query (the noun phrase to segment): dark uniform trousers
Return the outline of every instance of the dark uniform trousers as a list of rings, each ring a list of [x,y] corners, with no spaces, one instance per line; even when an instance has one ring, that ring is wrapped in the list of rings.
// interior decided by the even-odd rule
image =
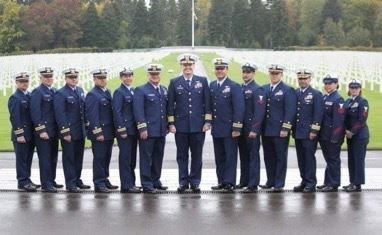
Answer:
[[[265,167],[266,165],[267,180],[266,185],[278,188],[283,188],[285,184],[286,173],[287,169],[288,149],[290,136],[284,138],[278,137],[271,137],[263,136],[262,140],[263,144],[263,149],[266,154],[264,157]]]
[[[248,138],[249,131],[244,130],[242,136],[240,136],[238,143],[240,155],[241,171],[240,184],[244,185],[253,186],[258,186],[260,179],[260,137],[258,134],[256,138]]]
[[[192,185],[199,185],[201,181],[202,167],[202,156],[203,148],[205,140],[205,132],[185,133],[175,132],[175,139],[177,147],[177,161],[179,168],[179,185],[188,185],[189,183]],[[189,154],[189,148],[191,151],[191,166],[190,173],[188,168]]]
[[[8,102],[8,106],[12,128],[11,139],[13,143],[15,155],[16,155],[16,171],[18,183],[19,188],[31,183],[30,177],[31,175],[31,168],[35,146],[33,135],[33,125],[30,114],[30,97],[29,93],[25,94],[20,90],[17,89],[14,94],[11,95]],[[18,137],[24,137],[27,143],[18,143],[17,140]]]
[[[336,187],[340,186],[341,182],[341,161],[340,157],[341,149],[344,139],[344,120],[345,116],[344,101],[343,99],[336,90],[328,95],[325,95],[324,98],[325,107],[323,121],[320,133],[319,141],[327,166],[325,170],[325,175],[324,184],[328,186]]]
[[[291,129],[295,119],[296,113],[296,95],[294,89],[286,85],[281,81],[272,91],[270,84],[263,86],[265,94],[267,94],[267,99],[266,116],[263,123],[263,136],[262,140],[264,153],[264,159],[267,175],[267,180],[266,185],[277,188],[283,188],[285,184],[286,173],[287,169],[288,149],[290,134],[286,137],[280,137],[280,131],[284,131],[289,132]]]
[[[318,143],[318,136],[321,125],[324,112],[324,104],[321,92],[309,86],[303,92],[300,88],[296,89],[297,103],[297,108],[296,121],[293,130],[293,136],[295,140],[298,164],[300,175],[302,180],[300,184],[304,187],[316,188],[315,187],[317,183],[316,172],[316,159],[315,155]],[[316,138],[312,140],[310,138],[310,133],[316,134]]]
[[[126,87],[123,83],[121,86],[115,90],[113,97],[113,105],[114,121],[116,128],[116,133],[119,149],[119,170],[121,185],[121,189],[130,189],[134,187],[136,178],[135,173],[136,162],[137,154],[137,144],[138,140],[137,133],[137,128],[133,112],[134,88],[130,87],[131,88]],[[123,134],[128,136],[126,138],[122,138]]]
[[[241,85],[245,100],[245,112],[244,119],[243,134],[239,138],[239,144],[238,142],[240,157],[240,167],[241,171],[240,180],[240,185],[253,187],[259,185],[260,177],[260,156],[259,152],[260,148],[260,139],[262,122],[264,118],[265,108],[265,102],[264,98],[265,96],[263,88],[261,87],[252,80],[247,84]],[[257,134],[256,138],[248,138],[249,134],[251,131]]]
[[[139,137],[140,163],[140,173],[141,183],[144,190],[151,190],[154,188],[158,188],[163,185],[160,180],[165,146],[165,137],[167,133],[167,89],[163,86],[161,86],[156,88],[149,82],[144,85],[140,86],[135,89],[134,101],[133,103],[134,117],[136,121],[138,130],[140,133],[147,130],[148,137],[144,140]]]
[[[218,184],[233,186],[236,184],[236,171],[238,147],[238,138],[232,138],[232,131],[242,132],[245,108],[244,97],[240,85],[231,80],[227,77],[224,81],[221,86],[215,81],[211,82],[210,87],[211,102],[213,118],[212,131],[216,166],[216,171],[218,180]]]
[[[181,76],[171,79],[168,91],[168,124],[176,127],[175,139],[177,148],[177,161],[179,169],[179,184],[185,186],[190,184],[193,185],[199,185],[201,181],[202,165],[202,154],[205,138],[205,133],[202,132],[204,124],[211,122],[211,113],[210,96],[207,78],[194,75],[193,74],[191,82],[186,81],[185,77]],[[189,149],[191,153],[191,166],[189,171]]]
[[[313,140],[307,139],[295,139],[295,142],[298,162],[298,166],[300,170],[300,176],[302,180],[301,185],[305,185],[306,187],[310,187],[314,188],[315,187],[317,183],[316,172],[316,161],[315,154],[317,149],[318,139],[319,138],[317,138]]]
[[[50,89],[42,84],[40,86],[34,89],[31,95],[31,115],[35,129],[35,141],[39,160],[40,176],[41,184],[43,189],[53,187],[55,183],[58,152],[58,136],[53,104],[53,97],[56,90],[53,88]],[[44,132],[48,133],[49,139],[41,139],[39,135]]]
[[[346,129],[353,133],[352,139],[347,139],[348,160],[349,178],[351,183],[357,185],[365,184],[365,160],[367,148],[369,141],[370,136],[368,127],[366,122],[368,117],[369,109],[369,105],[367,100],[361,96],[357,96],[355,99],[350,98],[345,101],[346,112],[345,123]]]
[[[63,168],[65,177],[66,187],[74,187],[78,186],[83,185],[81,178],[83,161],[84,151],[85,140],[73,140],[70,142],[64,141],[66,140],[61,140],[62,152],[63,164]]]
[[[95,86],[87,95],[85,101],[86,120],[88,121],[88,138],[92,141],[93,163],[93,182],[95,187],[106,187],[106,185],[109,181],[109,169],[112,153],[112,148],[114,141],[114,124],[112,106],[112,98],[109,90],[103,90],[102,88]],[[104,136],[104,141],[97,141],[97,137],[102,136]]]
[[[71,188],[83,185],[81,177],[84,153],[84,149],[86,133],[85,126],[84,110],[85,94],[81,87],[75,87],[75,89],[65,85],[55,93],[54,100],[55,114],[61,138],[62,154],[63,167],[66,187]],[[71,142],[68,142],[62,138],[66,136],[71,136]]]
[[[137,142],[137,137],[134,135],[128,135],[126,139],[121,138],[117,138],[119,149],[119,168],[121,184],[121,188],[124,189],[129,189],[135,186],[135,182],[136,178],[135,173],[134,171],[136,166],[137,146],[138,140]]]
[[[165,144],[165,137],[150,137],[145,140],[140,139],[139,143],[140,155],[140,176],[143,189],[150,189],[160,187],[162,184],[160,180],[163,160]]]

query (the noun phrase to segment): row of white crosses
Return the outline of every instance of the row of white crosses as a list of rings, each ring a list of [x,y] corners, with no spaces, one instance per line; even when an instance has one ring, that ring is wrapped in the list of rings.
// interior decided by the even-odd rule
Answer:
[[[236,61],[240,63],[247,61],[254,61],[259,67],[259,71],[267,73],[266,65],[272,63],[279,63],[284,65],[287,69],[284,75],[284,80],[295,87],[298,85],[295,72],[297,69],[304,68],[314,71],[314,76],[312,80],[312,86],[322,90],[322,79],[328,74],[335,74],[339,76],[340,89],[344,89],[352,79],[359,79],[365,88],[372,90],[377,90],[382,93],[382,53],[378,52],[333,51],[239,51],[227,50],[225,51],[220,51],[219,55]]]
[[[127,66],[131,69],[135,69],[144,65],[160,59],[168,55],[168,52],[119,52],[117,53],[86,53],[62,54],[27,55],[0,57],[0,95],[6,96],[15,91],[14,79],[14,75],[20,72],[28,72],[31,74],[30,87],[29,91],[36,87],[40,84],[38,71],[36,69],[47,66],[52,67],[56,70],[54,76],[55,77],[54,86],[58,88],[64,85],[64,81],[62,73],[63,70],[71,67],[80,69],[79,80],[79,85],[88,91],[93,85],[93,79],[89,72],[95,69],[107,69],[109,72],[109,78],[113,78],[119,76],[119,71],[123,68]]]

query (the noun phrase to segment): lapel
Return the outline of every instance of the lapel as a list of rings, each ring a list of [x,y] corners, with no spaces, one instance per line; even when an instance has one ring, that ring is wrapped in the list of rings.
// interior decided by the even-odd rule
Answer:
[[[75,92],[72,88],[67,85],[65,85],[65,88],[68,93],[72,95],[75,99],[79,100],[79,96],[77,92]]]
[[[103,96],[109,100],[112,98],[107,94],[107,93],[102,90],[102,88],[96,86],[96,90]]]
[[[184,76],[183,75],[179,77],[181,86],[185,89],[187,90],[191,90],[190,89],[188,86]]]
[[[220,87],[221,88],[217,89],[217,93],[223,93],[221,92],[225,89],[224,88],[228,83],[229,78],[227,77],[226,79]],[[218,86],[218,79],[217,81],[217,88]]]
[[[201,82],[200,81],[199,78],[194,75],[193,76],[191,84],[190,90],[194,89],[197,81]]]
[[[161,98],[161,97],[158,93],[156,89],[154,87],[150,82],[147,82],[146,87],[154,94],[158,97]],[[160,86],[159,87],[162,95],[162,91]]]
[[[133,93],[132,95],[131,91],[132,90],[133,91],[134,91],[133,87],[130,87],[130,91],[124,84],[120,84],[122,85],[120,86],[124,94],[125,92],[126,95],[130,95],[133,96]]]

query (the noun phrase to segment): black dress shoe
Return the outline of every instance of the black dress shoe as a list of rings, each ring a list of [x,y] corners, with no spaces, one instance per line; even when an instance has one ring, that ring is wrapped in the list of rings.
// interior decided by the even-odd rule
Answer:
[[[35,187],[38,188],[42,187],[40,186],[42,185],[36,184],[35,183],[31,181],[31,183],[30,184]]]
[[[37,190],[37,188],[30,183],[31,184],[29,184],[22,186],[18,186],[18,189],[21,189],[27,192],[36,192]]]
[[[110,193],[111,192],[108,188],[104,187],[95,187],[95,192],[98,193]]]
[[[337,192],[338,191],[338,187],[327,186],[325,187],[320,191],[325,192]]]
[[[62,188],[65,186],[60,184],[57,184],[55,181],[53,185],[56,189]]]
[[[184,193],[188,188],[189,190],[189,186],[187,185],[181,185],[177,188],[177,192],[180,193]]]
[[[316,186],[317,189],[322,189],[326,187],[328,185],[323,184],[323,185]]]
[[[121,189],[121,193],[141,193],[141,190],[134,187],[133,188],[125,189]]]
[[[246,187],[248,186],[245,184],[240,184],[242,183],[238,184],[235,186],[237,190],[238,189],[244,189],[242,188]]]
[[[140,186],[135,186],[133,187],[141,190],[142,190],[142,187]]]
[[[265,189],[270,189],[273,187],[268,185],[264,184],[266,185],[259,185],[260,188]]]
[[[120,187],[111,184],[108,180],[105,184],[106,188],[109,189],[117,189]]]
[[[245,193],[253,193],[257,191],[258,191],[258,187],[256,186],[249,186],[242,192]]]
[[[234,192],[235,187],[233,186],[235,185],[226,184],[223,189],[222,191],[226,193],[229,193]]]
[[[344,191],[349,192],[361,192],[362,190],[361,185],[353,185],[355,184],[352,185],[345,189],[347,190]]]
[[[354,184],[351,183],[348,185],[343,186],[343,189],[346,189],[354,185]]]
[[[316,191],[315,188],[316,187],[306,187],[301,191],[304,193],[312,193]]]
[[[222,190],[224,188],[223,184],[219,184],[215,186],[212,186],[211,189],[213,190]]]
[[[42,192],[51,193],[56,193],[59,191],[54,187],[50,187],[48,188],[42,188]]]
[[[280,193],[284,191],[284,189],[282,188],[277,188],[275,187],[273,191],[273,192],[278,193]]]
[[[67,188],[67,192],[70,193],[78,193],[81,191],[76,187],[69,187],[71,188]]]
[[[158,190],[166,190],[169,188],[166,186],[160,185],[162,186],[154,187],[154,188]]]
[[[148,194],[157,194],[157,191],[154,189],[143,189],[143,193]]]
[[[300,185],[294,187],[293,190],[295,192],[302,192],[304,190],[305,186],[305,185],[300,184]]]
[[[200,193],[201,191],[200,187],[198,186],[200,185],[191,185],[191,189],[193,193]]]
[[[90,189],[91,187],[91,186],[83,184],[79,185],[76,186],[80,189]]]

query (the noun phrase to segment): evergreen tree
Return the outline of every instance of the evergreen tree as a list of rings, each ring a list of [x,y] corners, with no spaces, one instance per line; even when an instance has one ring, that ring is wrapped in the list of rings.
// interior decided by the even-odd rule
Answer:
[[[98,47],[111,48],[116,48],[120,35],[119,36],[120,22],[121,22],[119,18],[118,17],[118,13],[114,7],[112,3],[108,2],[105,5],[101,14],[100,21],[100,27],[101,25],[100,32],[98,43]]]
[[[250,12],[247,0],[238,0],[234,3],[234,7],[232,17],[232,22],[231,41],[231,45],[229,46],[236,47],[248,47],[250,39],[251,27],[251,21]]]
[[[234,2],[227,0],[212,0],[212,4],[209,15],[208,20],[208,36],[210,45],[223,46],[230,44],[231,26],[231,21],[233,6]]]
[[[253,0],[251,1],[250,10],[250,22],[251,20],[250,29],[251,35],[254,42],[252,43],[258,43],[263,47],[267,46],[265,44],[265,38],[268,32],[269,27],[270,29],[270,25],[267,19],[267,9],[266,11],[265,6],[262,1],[263,0]]]
[[[271,7],[271,36],[270,47],[272,48],[289,46],[290,40],[291,40],[288,33],[290,29],[288,22],[288,17],[287,13],[288,13],[285,2],[284,0],[275,0],[272,6]]]
[[[144,47],[147,40],[147,35],[148,19],[147,21],[148,15],[147,8],[145,2],[145,0],[138,0],[135,4],[135,8],[133,20],[131,26],[131,47]]]
[[[98,40],[99,42],[100,28],[100,19],[94,2],[92,0],[88,6],[84,14],[82,27],[83,35],[82,39],[80,41],[80,45],[84,47],[95,47],[99,45]]]
[[[340,47],[344,45],[345,35],[345,34],[343,30],[342,22],[341,19],[338,23],[334,22],[331,18],[328,18],[325,25],[324,26],[324,31],[323,29],[324,34],[324,38],[325,42],[326,45],[331,46]]]
[[[178,10],[179,8],[177,19],[177,39],[178,45],[182,45],[184,46],[191,45],[192,41],[191,34],[192,36],[191,19],[191,14],[192,16],[191,7],[191,1],[187,0],[178,0]]]
[[[165,13],[165,18],[164,31],[166,35],[166,41],[165,45],[170,46],[178,45],[177,44],[177,37],[176,33],[177,23],[175,19],[177,19],[178,11],[177,5],[175,0],[168,0],[167,2],[166,0]]]
[[[326,23],[328,18],[333,19],[331,20],[335,23],[338,23],[341,18],[342,14],[342,11],[341,6],[338,0],[325,0],[325,2],[324,6],[322,10],[321,21],[321,29],[323,29],[323,28]]]
[[[162,45],[165,38],[164,24],[165,20],[164,12],[166,1],[160,0],[151,0],[150,3],[150,8],[148,14],[148,24],[147,26],[149,35],[156,43],[155,47],[156,46],[158,46]]]

